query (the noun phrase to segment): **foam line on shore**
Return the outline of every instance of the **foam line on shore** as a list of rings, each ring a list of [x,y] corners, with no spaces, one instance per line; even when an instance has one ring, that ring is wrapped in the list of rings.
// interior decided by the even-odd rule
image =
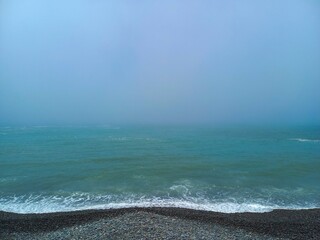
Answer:
[[[188,200],[171,198],[167,199],[154,198],[150,199],[143,198],[139,199],[130,198],[121,201],[113,202],[106,196],[98,201],[95,199],[91,199],[87,198],[87,201],[83,201],[83,198],[77,198],[73,197],[63,198],[55,196],[50,197],[30,196],[27,198],[22,199],[18,197],[7,199],[0,199],[0,211],[3,211],[17,213],[42,213],[65,212],[69,212],[81,210],[108,209],[116,209],[138,207],[142,208],[149,207],[172,207],[215,212],[228,213],[236,213],[251,212],[256,213],[269,212],[276,209],[287,209],[291,210],[302,209],[312,209],[318,206],[310,204],[308,206],[304,205],[296,205],[292,204],[286,206],[274,204],[258,202],[248,202],[240,203],[228,201],[218,202],[213,202],[203,199],[190,199]]]

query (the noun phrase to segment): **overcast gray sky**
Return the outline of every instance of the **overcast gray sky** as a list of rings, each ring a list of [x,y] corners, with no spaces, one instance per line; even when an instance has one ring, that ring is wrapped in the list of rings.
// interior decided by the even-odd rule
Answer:
[[[124,124],[128,123],[181,124],[219,124],[224,123],[271,124],[315,124],[320,122],[320,0],[270,0],[266,1],[248,0],[215,0],[165,0],[141,1],[123,0],[0,0],[0,125],[21,124]]]

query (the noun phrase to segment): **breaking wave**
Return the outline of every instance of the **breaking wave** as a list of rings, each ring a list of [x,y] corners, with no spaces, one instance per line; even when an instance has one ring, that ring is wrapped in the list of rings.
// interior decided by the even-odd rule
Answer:
[[[302,142],[307,142],[320,143],[320,140],[318,139],[311,139],[297,138],[294,138],[290,139],[290,140]]]
[[[226,199],[226,201],[215,202],[206,199],[190,197],[188,199],[168,198],[160,198],[154,197],[152,198],[132,196],[123,197],[108,195],[93,195],[86,193],[74,193],[73,195],[67,196],[58,195],[54,196],[32,195],[14,196],[6,198],[0,198],[0,211],[4,211],[18,213],[40,213],[61,212],[65,212],[81,210],[106,209],[114,209],[136,207],[174,207],[218,212],[227,213],[256,212],[268,212],[277,209],[305,209],[316,208],[317,206],[311,204],[307,206],[291,205],[283,206],[266,202],[253,201],[249,202],[237,202],[232,199]]]

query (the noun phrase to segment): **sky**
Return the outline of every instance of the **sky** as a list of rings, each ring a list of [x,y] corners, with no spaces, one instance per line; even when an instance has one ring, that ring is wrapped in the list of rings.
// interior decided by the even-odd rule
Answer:
[[[127,0],[0,0],[0,125],[28,124],[32,125],[53,124],[320,124],[320,0],[270,0],[266,1],[248,0],[199,0],[141,0],[137,1]]]

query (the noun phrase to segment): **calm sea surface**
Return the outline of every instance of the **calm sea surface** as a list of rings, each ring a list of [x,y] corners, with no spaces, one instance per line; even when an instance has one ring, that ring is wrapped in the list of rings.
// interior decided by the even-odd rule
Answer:
[[[40,212],[70,211],[79,209],[114,208],[136,206],[173,206],[224,212],[241,212],[245,211],[258,212],[269,211],[276,208],[285,208],[292,209],[320,207],[320,127],[282,128],[227,128],[223,129],[202,127],[30,127],[23,128],[10,127],[0,127],[0,210],[23,213]]]

